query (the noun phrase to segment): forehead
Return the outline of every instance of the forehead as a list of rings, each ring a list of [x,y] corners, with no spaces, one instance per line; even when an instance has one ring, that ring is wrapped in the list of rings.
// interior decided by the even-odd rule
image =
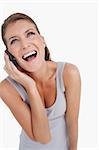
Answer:
[[[7,26],[6,30],[5,37],[8,37],[14,35],[18,35],[25,32],[26,30],[31,29],[37,32],[35,25],[31,22],[26,20],[18,20],[18,21],[11,23]]]

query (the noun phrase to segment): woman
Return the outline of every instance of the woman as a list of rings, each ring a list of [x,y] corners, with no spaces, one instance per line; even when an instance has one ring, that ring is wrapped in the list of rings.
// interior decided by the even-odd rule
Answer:
[[[6,47],[8,52],[14,56],[18,65],[16,67],[5,52],[4,56],[5,62],[4,70],[9,74],[0,84],[0,97],[9,108],[21,126],[22,130],[20,137],[20,141],[19,150],[77,150],[78,126],[78,120],[80,101],[80,94],[81,84],[79,70],[75,65],[63,62],[56,62],[52,61],[50,57],[50,53],[47,47],[44,37],[40,33],[37,26],[33,20],[28,16],[24,14],[20,13],[15,13],[8,17],[4,22],[2,26],[2,38]]]

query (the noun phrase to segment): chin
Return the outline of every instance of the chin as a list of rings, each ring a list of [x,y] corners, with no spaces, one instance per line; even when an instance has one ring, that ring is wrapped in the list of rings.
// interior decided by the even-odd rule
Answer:
[[[45,60],[44,60],[40,58],[41,59],[36,59],[36,61],[26,62],[27,63],[21,62],[19,63],[22,68],[23,71],[24,69],[24,71],[32,73],[35,72],[41,68],[42,68],[42,66]]]
[[[26,68],[26,66],[22,68],[24,71],[25,72],[34,73],[32,72],[37,72],[40,68],[41,65],[39,64],[34,67],[35,66],[27,66]]]

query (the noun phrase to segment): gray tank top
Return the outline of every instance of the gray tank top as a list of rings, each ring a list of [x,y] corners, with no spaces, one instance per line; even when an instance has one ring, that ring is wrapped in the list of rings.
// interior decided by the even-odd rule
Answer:
[[[46,109],[47,117],[48,115],[49,125],[52,137],[51,141],[47,144],[42,144],[38,142],[31,140],[23,129],[22,130],[20,135],[20,139],[19,150],[68,150],[69,141],[67,133],[66,121],[65,117],[66,107],[66,99],[64,93],[65,89],[63,79],[63,71],[65,63],[66,62],[57,62],[56,77],[56,86],[57,94],[56,99],[54,103],[51,107],[47,108],[44,109]],[[14,86],[19,93],[23,99],[23,101],[29,105],[28,95],[27,94],[23,86],[8,76],[6,79]]]

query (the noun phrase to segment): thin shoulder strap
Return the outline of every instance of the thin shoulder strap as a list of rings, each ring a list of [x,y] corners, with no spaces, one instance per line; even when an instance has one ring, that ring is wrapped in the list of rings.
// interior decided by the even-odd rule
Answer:
[[[27,98],[28,100],[27,94],[25,90],[22,85],[17,82],[14,80],[9,76],[5,78],[13,85],[20,95],[25,102],[26,100]]]
[[[66,62],[58,62],[58,68],[57,75],[60,87],[63,93],[65,90],[65,88],[63,78],[63,73],[64,67]]]

